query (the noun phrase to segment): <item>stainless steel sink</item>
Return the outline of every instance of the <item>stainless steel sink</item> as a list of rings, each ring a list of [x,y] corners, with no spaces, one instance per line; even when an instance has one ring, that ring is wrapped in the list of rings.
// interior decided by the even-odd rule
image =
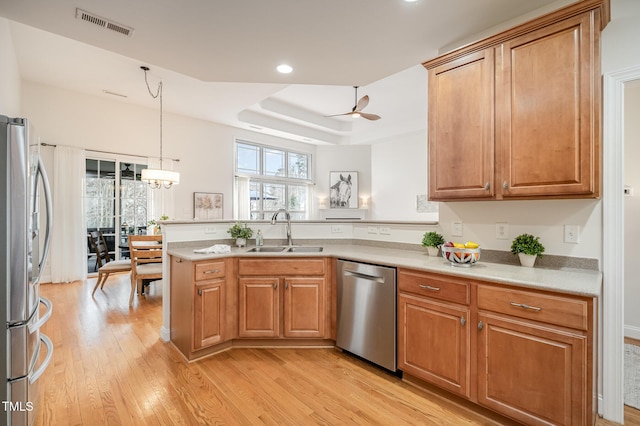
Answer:
[[[323,251],[323,247],[311,246],[296,246],[292,247],[288,247],[287,252],[295,252],[306,253],[321,252]]]
[[[248,250],[246,251],[251,252],[271,252],[275,253],[284,252],[286,249],[286,247],[266,246],[262,246],[260,247],[255,247]]]

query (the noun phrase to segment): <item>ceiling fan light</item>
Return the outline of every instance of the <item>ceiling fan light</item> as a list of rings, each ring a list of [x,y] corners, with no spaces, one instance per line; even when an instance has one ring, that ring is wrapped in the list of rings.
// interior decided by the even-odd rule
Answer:
[[[361,114],[358,112],[353,112],[351,115],[351,117],[356,118],[361,117]]]

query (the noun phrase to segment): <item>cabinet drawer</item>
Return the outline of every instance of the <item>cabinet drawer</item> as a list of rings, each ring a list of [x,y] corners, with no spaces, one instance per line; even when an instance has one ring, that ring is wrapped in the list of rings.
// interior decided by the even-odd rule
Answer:
[[[465,281],[451,277],[441,275],[418,272],[419,271],[398,270],[398,287],[399,291],[425,296],[436,299],[443,300],[466,305],[470,305],[469,284]]]
[[[572,328],[580,330],[588,330],[588,317],[589,303],[585,300],[568,296],[543,294],[530,291],[484,285],[478,285],[477,295],[478,299],[478,309],[487,310],[519,317]]]
[[[197,263],[195,266],[195,281],[206,280],[216,278],[224,277],[225,273],[225,261],[216,261],[214,262],[207,262]]]
[[[325,263],[324,259],[271,259],[240,259],[238,265],[239,275],[247,276],[250,275],[325,275]]]

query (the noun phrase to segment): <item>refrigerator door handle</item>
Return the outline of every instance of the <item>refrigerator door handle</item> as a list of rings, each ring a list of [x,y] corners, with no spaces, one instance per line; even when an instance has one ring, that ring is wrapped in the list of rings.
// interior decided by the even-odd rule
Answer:
[[[40,301],[47,309],[41,318],[36,322],[28,325],[28,329],[30,333],[32,333],[40,328],[50,317],[52,313],[52,302],[46,298],[40,296]]]
[[[40,338],[41,342],[44,343],[47,348],[47,353],[46,357],[42,363],[29,377],[29,383],[32,384],[38,380],[38,379],[43,373],[49,365],[52,358],[53,352],[53,344],[49,338],[45,335],[41,333]]]
[[[51,237],[52,215],[52,202],[51,191],[47,175],[41,158],[38,158],[38,170],[37,172],[40,176],[42,180],[45,199],[46,213],[46,231],[42,255],[39,261],[39,270],[36,282],[39,282],[40,278],[42,275],[44,266],[49,250]],[[36,184],[36,192],[37,190],[37,183]],[[35,181],[37,182],[37,176]]]

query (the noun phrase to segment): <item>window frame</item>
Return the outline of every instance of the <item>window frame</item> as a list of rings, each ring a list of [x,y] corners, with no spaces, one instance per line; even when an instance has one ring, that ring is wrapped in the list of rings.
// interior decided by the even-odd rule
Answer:
[[[252,184],[258,183],[260,186],[260,203],[259,208],[255,210],[251,208],[251,201],[249,204],[249,216],[251,217],[256,213],[260,218],[250,220],[267,220],[266,215],[273,214],[275,211],[264,208],[263,184],[268,184],[283,185],[285,206],[289,211],[288,206],[290,199],[290,186],[301,186],[307,189],[306,201],[304,210],[290,210],[291,213],[301,215],[306,219],[310,217],[312,206],[312,190],[316,182],[311,178],[313,170],[313,154],[309,152],[293,149],[254,142],[238,138],[234,140],[234,181],[237,182],[237,178],[241,177],[250,179],[250,189]],[[259,169],[256,173],[250,173],[246,171],[238,172],[239,165],[238,150],[240,145],[256,147],[259,157],[257,162]],[[264,174],[266,169],[266,150],[282,151],[284,158],[284,167],[285,175],[283,176]],[[306,178],[292,177],[289,176],[290,168],[290,158],[291,154],[306,157]],[[234,215],[236,219],[239,215],[239,211],[234,211]],[[239,196],[236,192],[235,197]]]

